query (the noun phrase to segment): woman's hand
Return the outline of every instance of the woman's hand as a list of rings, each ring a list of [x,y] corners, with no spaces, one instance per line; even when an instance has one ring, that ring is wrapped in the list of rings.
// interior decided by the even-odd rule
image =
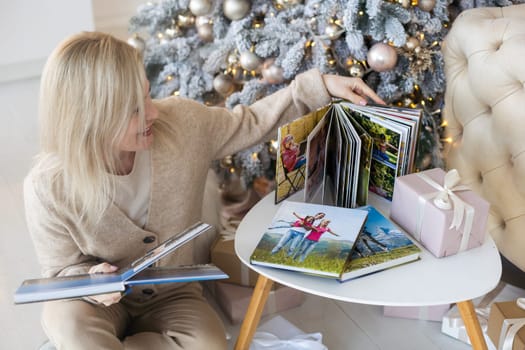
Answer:
[[[350,77],[328,74],[324,74],[323,77],[324,84],[330,95],[348,100],[356,104],[363,105],[367,105],[367,97],[379,104],[386,104],[362,79],[355,77]]]
[[[116,293],[111,293],[86,297],[87,300],[95,304],[102,304],[106,306],[110,306],[111,305],[119,302],[123,295],[119,292],[114,292]],[[106,262],[99,264],[91,267],[88,272],[89,274],[104,273],[112,273],[118,270],[118,267],[110,264]]]

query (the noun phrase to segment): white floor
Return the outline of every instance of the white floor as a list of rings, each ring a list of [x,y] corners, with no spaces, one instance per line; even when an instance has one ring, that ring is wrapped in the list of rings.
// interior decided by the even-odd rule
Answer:
[[[13,306],[12,296],[15,289],[22,280],[38,276],[39,270],[30,238],[25,225],[22,195],[22,180],[30,166],[32,157],[38,150],[37,131],[37,111],[38,79],[0,84],[0,100],[2,124],[0,131],[0,303],[0,349],[36,349],[45,339],[39,320],[40,304]],[[282,312],[281,315],[307,333],[322,332],[325,345],[331,350],[354,349],[366,350],[371,349],[387,349],[464,350],[470,347],[440,332],[440,323],[383,317],[381,307],[338,302],[314,296],[308,295],[304,304],[300,307]],[[225,321],[232,337],[230,341],[232,348],[240,325],[232,325]]]

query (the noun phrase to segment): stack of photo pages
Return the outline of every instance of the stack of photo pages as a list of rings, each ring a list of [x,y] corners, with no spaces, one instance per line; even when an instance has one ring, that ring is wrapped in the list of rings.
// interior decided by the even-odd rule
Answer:
[[[413,172],[415,160],[417,141],[421,126],[421,110],[380,105],[356,105],[346,101],[335,101],[329,105],[282,126],[278,131],[279,146],[277,150],[275,203],[278,203],[304,187],[304,201],[308,202],[352,208],[366,204],[369,190],[391,201],[395,177]]]

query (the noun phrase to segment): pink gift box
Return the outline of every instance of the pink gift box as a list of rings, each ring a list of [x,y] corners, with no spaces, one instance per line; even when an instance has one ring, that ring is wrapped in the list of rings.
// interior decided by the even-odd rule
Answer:
[[[384,316],[423,320],[432,321],[437,321],[441,322],[444,315],[447,313],[451,306],[451,304],[443,304],[445,305],[421,306],[420,307],[414,306],[407,307],[391,306],[384,306],[383,311]]]
[[[486,235],[486,223],[490,204],[470,189],[452,192],[475,211],[472,220],[465,214],[459,228],[450,228],[454,214],[453,209],[443,209],[438,207],[434,201],[439,191],[426,180],[422,176],[430,179],[436,185],[444,186],[445,171],[439,168],[435,168],[418,173],[414,173],[396,178],[392,202],[390,217],[409,233],[437,258],[455,254],[460,251],[466,223],[471,222],[470,234],[466,234],[463,250],[470,249],[482,245]]]
[[[217,303],[225,314],[233,324],[240,323],[244,318],[254,289],[250,287],[241,286],[229,283],[221,282],[215,282],[215,288],[214,293]],[[288,287],[280,285],[276,285],[270,292],[261,316],[263,316],[282,311],[301,305],[304,301],[305,297],[304,293],[298,290]]]

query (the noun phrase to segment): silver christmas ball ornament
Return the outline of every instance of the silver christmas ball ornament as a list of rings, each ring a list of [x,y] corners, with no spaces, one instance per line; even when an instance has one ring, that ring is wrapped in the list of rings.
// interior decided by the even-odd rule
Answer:
[[[367,54],[367,61],[371,69],[377,72],[383,72],[391,70],[394,68],[397,62],[397,54],[394,48],[388,44],[382,43],[375,43],[369,50]]]
[[[199,26],[205,25],[212,24],[212,21],[210,17],[206,16],[197,16],[195,19],[195,25],[198,29]]]
[[[146,44],[144,39],[143,39],[136,33],[134,33],[131,37],[127,39],[127,43],[142,53],[145,49]]]
[[[228,64],[231,65],[235,65],[239,62],[239,58],[237,54],[234,52],[232,52],[228,55],[227,60]]]
[[[249,0],[225,0],[223,4],[223,10],[224,14],[228,19],[233,20],[238,20],[246,16],[250,9],[250,4]]]
[[[231,76],[224,74],[221,73],[214,78],[213,82],[213,86],[215,90],[216,91],[220,94],[224,96],[230,95],[232,91],[233,93],[234,85],[233,80]]]
[[[249,71],[257,70],[260,66],[262,63],[261,59],[254,53],[250,51],[245,51],[240,54],[240,58],[239,61],[242,68]]]
[[[189,4],[189,8],[192,13],[196,16],[200,16],[208,14],[211,10],[212,6],[212,4],[211,0],[190,0]]]
[[[208,24],[204,24],[196,27],[198,35],[204,42],[212,42],[214,38],[213,26],[209,23]]]
[[[261,73],[265,81],[269,84],[279,84],[283,82],[284,80],[283,69],[280,67],[274,64],[275,60],[273,59],[267,59],[263,64],[262,68]]]
[[[412,51],[419,47],[420,45],[420,43],[418,39],[414,37],[410,37],[406,40],[405,47],[408,49],[406,50]]]
[[[433,10],[436,4],[436,0],[419,0],[417,5],[420,9],[424,11],[429,12]]]

